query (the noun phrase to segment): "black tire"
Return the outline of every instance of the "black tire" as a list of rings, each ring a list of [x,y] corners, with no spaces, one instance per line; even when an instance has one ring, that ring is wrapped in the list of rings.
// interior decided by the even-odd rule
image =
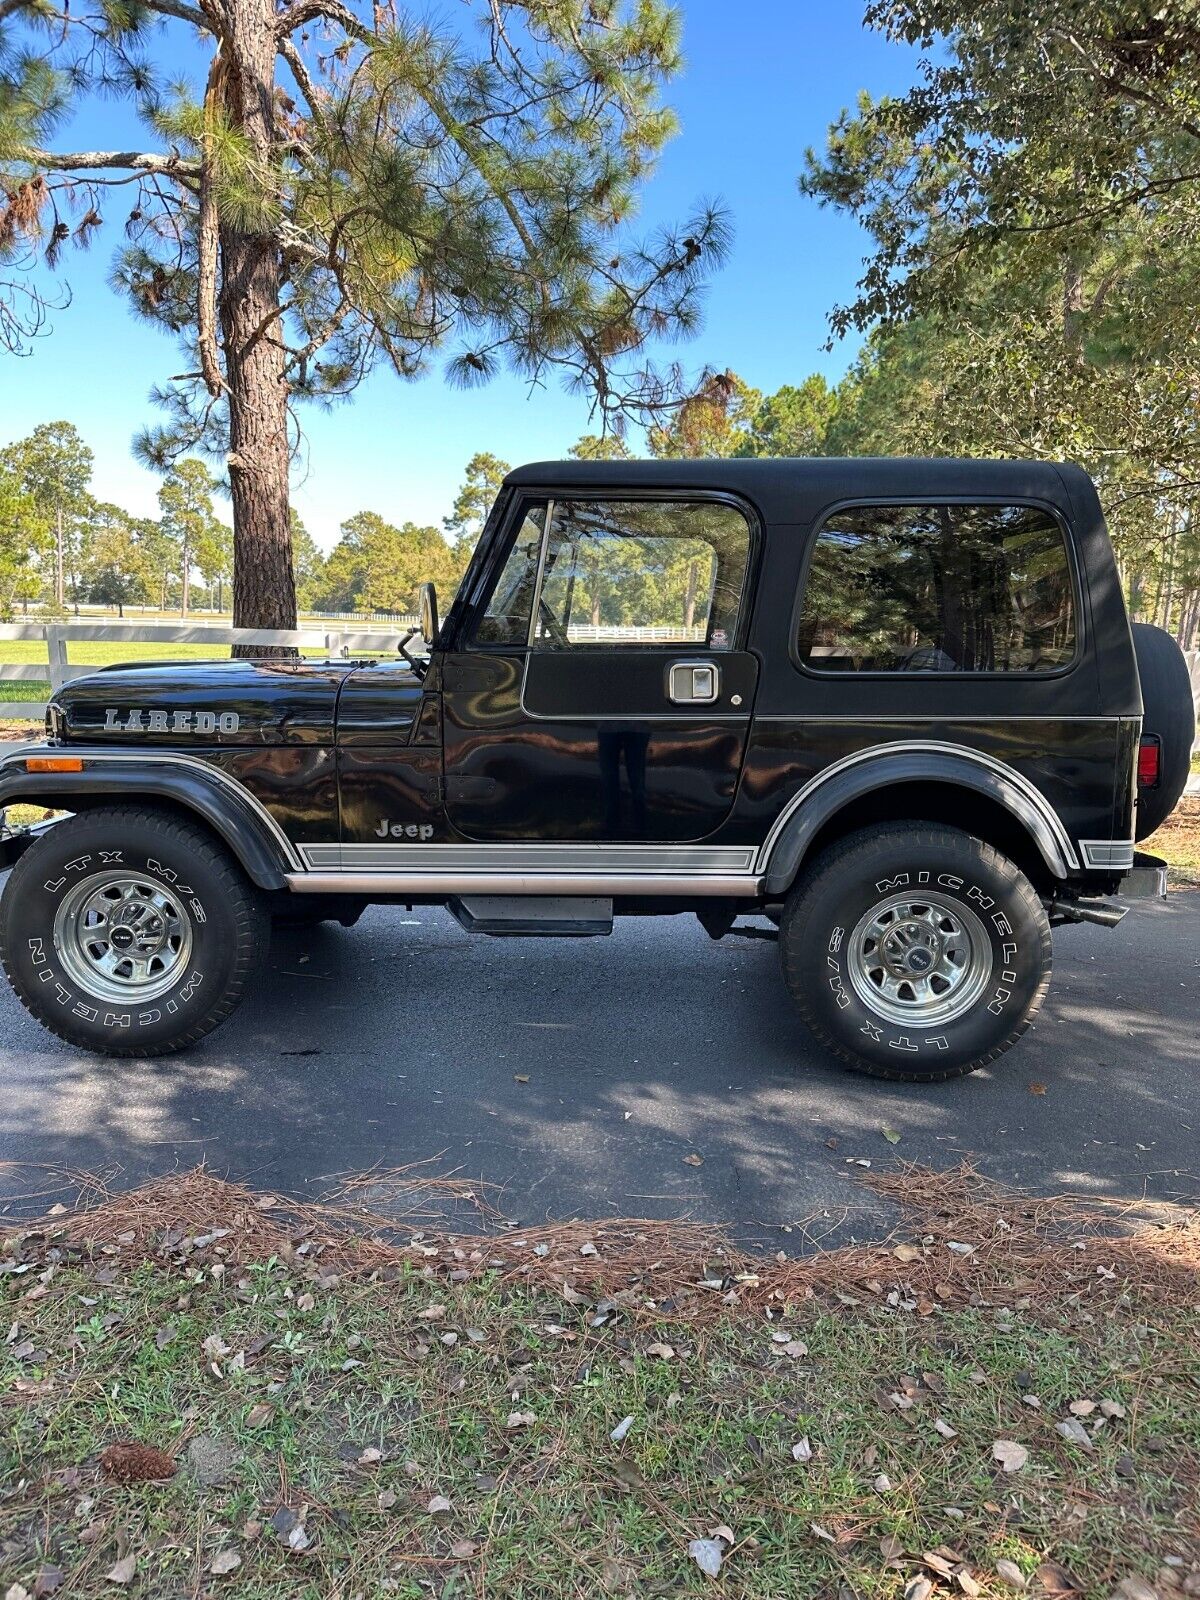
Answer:
[[[815,1038],[854,1070],[889,1080],[931,1083],[962,1076],[999,1058],[1029,1026],[1048,988],[1051,970],[1051,935],[1046,913],[1032,885],[1013,863],[990,846],[954,829],[915,822],[856,832],[821,854],[796,884],[786,902],[780,941],[783,974],[789,991]],[[910,908],[896,917],[876,942],[867,914],[897,903]],[[929,973],[909,979],[904,961],[916,961],[916,947],[925,944]],[[885,996],[870,969],[874,965],[898,991]],[[885,948],[902,950],[900,974],[890,969]],[[912,1002],[911,1020],[898,1021],[883,1008],[902,1012]],[[947,1013],[924,1021],[921,1003]],[[913,985],[928,986],[929,1000],[922,1002]],[[952,957],[964,951],[961,973]]]
[[[1174,637],[1154,625],[1136,623],[1132,629],[1144,707],[1143,735],[1157,735],[1161,743],[1160,781],[1156,788],[1139,790],[1136,835],[1138,841],[1148,838],[1171,815],[1184,791],[1189,775],[1192,748],[1196,737],[1196,712],[1186,658]]]
[[[181,1050],[198,1041],[233,1011],[269,946],[270,922],[263,897],[207,831],[154,809],[108,807],[81,813],[55,825],[17,861],[0,902],[0,959],[17,996],[39,1022],[72,1045],[116,1057],[150,1057]],[[113,937],[86,938],[100,904]],[[99,958],[118,963],[115,973],[101,970]],[[142,961],[143,975],[131,971],[134,959]],[[138,938],[145,942],[131,951],[129,941]],[[141,957],[158,938],[162,946]]]

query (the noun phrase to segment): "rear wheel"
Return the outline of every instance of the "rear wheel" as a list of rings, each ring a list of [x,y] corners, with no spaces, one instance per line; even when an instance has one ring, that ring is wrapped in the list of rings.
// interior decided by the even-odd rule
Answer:
[[[0,907],[0,958],[19,999],[44,1026],[73,1045],[115,1056],[152,1056],[179,1050],[199,1040],[234,1009],[269,943],[269,921],[261,894],[248,882],[237,865],[206,832],[163,812],[106,807],[78,814],[56,825],[21,857],[11,874]]]
[[[824,854],[807,870],[786,901],[780,944],[785,983],[815,1037],[855,1070],[896,1081],[935,1082],[963,1075],[996,1059],[1022,1034],[1038,1008],[1049,984],[1052,942],[1047,917],[1034,888],[1014,864],[990,846],[954,829],[920,824],[899,824],[853,834]]]

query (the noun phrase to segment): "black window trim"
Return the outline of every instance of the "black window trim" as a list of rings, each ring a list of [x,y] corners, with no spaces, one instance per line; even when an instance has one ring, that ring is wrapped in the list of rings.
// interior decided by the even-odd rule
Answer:
[[[788,655],[795,670],[822,683],[890,681],[955,683],[1001,682],[1015,684],[1062,679],[1079,669],[1087,653],[1088,616],[1083,601],[1083,585],[1070,524],[1059,505],[1038,496],[979,493],[971,496],[953,494],[849,496],[830,503],[817,513],[808,532],[789,624]],[[887,507],[908,505],[995,506],[1027,507],[1047,512],[1058,525],[1066,554],[1076,621],[1075,647],[1072,659],[1061,667],[1040,671],[872,671],[834,672],[812,667],[799,655],[798,637],[813,552],[830,519],[842,510],[865,507]]]
[[[536,653],[527,638],[522,644],[502,645],[476,641],[475,634],[530,508],[566,501],[714,503],[729,505],[745,518],[749,535],[747,562],[739,599],[736,636],[726,650],[714,651],[706,644],[691,642],[648,641],[578,647],[584,650],[617,649],[679,653],[684,648],[718,656],[746,648],[756,596],[764,542],[762,517],[754,504],[736,492],[704,488],[650,489],[556,487],[549,483],[544,486],[521,486],[507,510],[495,578],[484,594],[474,598],[464,619],[456,649],[496,654],[515,655]],[[549,529],[543,531],[543,555]]]

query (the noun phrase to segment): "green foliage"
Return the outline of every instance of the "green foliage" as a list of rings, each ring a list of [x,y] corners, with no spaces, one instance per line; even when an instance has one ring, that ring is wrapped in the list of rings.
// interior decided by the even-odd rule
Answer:
[[[265,148],[250,124],[246,98],[214,64],[205,95],[160,81],[153,21],[179,13],[166,0],[100,1],[62,15],[52,30],[37,0],[16,0],[0,65],[0,178],[11,194],[0,206],[0,237],[26,253],[44,245],[51,267],[65,244],[86,242],[105,210],[127,194],[133,200],[111,282],[134,310],[182,339],[190,375],[156,391],[169,422],[140,436],[138,450],[160,470],[190,449],[221,455],[227,446],[227,394],[199,382],[201,189],[221,232],[259,236],[282,260],[287,286],[271,336],[285,344],[288,388],[298,398],[326,402],[349,394],[378,361],[413,379],[439,354],[451,382],[474,386],[506,365],[539,384],[555,370],[607,417],[647,412],[684,381],[677,367],[658,373],[640,355],[649,340],[687,334],[698,326],[702,280],[726,255],[730,228],[721,210],[702,204],[684,223],[639,239],[628,230],[637,194],[676,125],[660,96],[680,64],[679,12],[659,0],[472,0],[474,28],[417,8],[377,7],[370,26],[336,0],[322,8],[322,38],[281,25],[275,103]],[[126,96],[155,135],[172,170],[123,189],[70,154],[40,159],[63,114],[92,96]],[[215,49],[207,21],[200,46]]]
[[[489,452],[479,452],[467,463],[464,482],[456,498],[451,514],[443,520],[446,530],[453,535],[456,545],[465,558],[472,552],[505,477],[510,469],[509,464]]]
[[[189,607],[192,569],[198,566],[210,579],[228,574],[232,556],[230,532],[214,514],[212,499],[216,484],[203,462],[194,457],[178,461],[168,472],[158,494],[161,513],[160,531],[175,549],[175,569],[180,579],[182,611],[186,614]]]
[[[158,569],[153,545],[139,534],[144,526],[115,505],[97,504],[91,522],[91,533],[86,554],[85,580],[88,598],[97,603],[116,606],[122,615],[125,604],[147,603],[152,598]]]
[[[292,507],[290,514],[293,570],[298,602],[301,606],[308,608],[314,604],[314,596],[319,590],[325,567],[325,559],[297,512]]]
[[[42,584],[37,562],[51,546],[52,540],[47,522],[35,499],[25,488],[18,473],[0,464],[0,620],[11,620],[16,603],[27,601],[35,597]]]
[[[985,0],[967,13],[951,0],[872,0],[867,23],[924,50],[918,83],[905,95],[876,102],[865,96],[831,128],[825,152],[809,152],[801,191],[855,216],[875,246],[854,300],[832,313],[833,332],[876,327],[842,391],[829,434],[829,447],[850,452],[1064,457],[1078,461],[1097,477],[1133,603],[1190,642],[1200,624],[1200,590],[1195,586],[1195,508],[1200,495],[1200,414],[1195,377],[1200,367],[1200,59],[1190,7],[1148,8],[1133,0],[1041,0],[1031,9],[1012,0]]]
[[[426,580],[436,582],[443,605],[452,597],[463,570],[462,553],[450,547],[438,529],[406,522],[401,528],[393,525],[374,512],[360,512],[342,524],[340,540],[331,552],[315,585],[314,603],[319,610],[338,612],[359,610],[411,614],[416,610],[419,583]]]
[[[584,435],[567,451],[570,457],[581,460],[620,460],[629,459],[632,454],[623,437],[615,433],[610,433],[603,435]]]
[[[84,564],[90,516],[94,506],[89,491],[94,456],[73,424],[60,420],[38,425],[28,436],[17,441],[0,455],[0,464],[15,474],[23,492],[30,497],[40,521],[49,529],[50,538],[39,547],[44,575],[49,585],[51,600],[61,608],[68,592],[77,600]]]

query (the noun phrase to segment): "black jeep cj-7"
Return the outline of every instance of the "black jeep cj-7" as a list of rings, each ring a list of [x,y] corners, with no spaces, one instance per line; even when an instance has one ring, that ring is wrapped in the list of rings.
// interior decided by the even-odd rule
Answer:
[[[142,1057],[191,1045],[233,1010],[267,947],[271,919],[352,922],[367,903],[447,904],[464,924],[489,934],[607,934],[615,915],[694,912],[715,939],[750,912],[777,924],[785,984],[816,1037],[852,1067],[883,1077],[933,1082],[995,1060],[1027,1027],[1048,986],[1054,923],[1119,921],[1117,897],[1164,892],[1163,867],[1134,849],[1172,810],[1185,784],[1196,720],[1184,658],[1164,632],[1130,627],[1095,487],[1079,469],[1051,464],[919,460],[543,463],[510,474],[442,627],[426,585],[422,626],[429,657],[340,663],[265,660],[118,666],[72,683],[49,706],[46,743],[15,748],[0,765],[0,803],[35,801],[71,815],[3,845],[13,870],[0,913],[3,962],[18,996],[41,1022],[75,1046]]]

